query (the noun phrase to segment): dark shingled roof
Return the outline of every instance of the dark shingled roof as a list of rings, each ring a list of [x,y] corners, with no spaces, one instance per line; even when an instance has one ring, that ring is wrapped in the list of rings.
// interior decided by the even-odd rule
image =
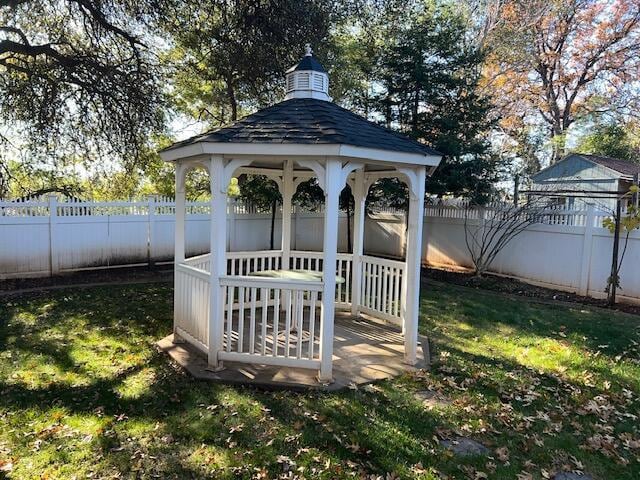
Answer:
[[[307,98],[286,100],[258,111],[231,125],[196,136],[174,144],[165,150],[201,142],[242,143],[307,144],[345,144],[359,147],[379,149],[401,152],[441,156],[441,153],[425,145],[378,125],[331,102]]]
[[[287,70],[286,73],[290,73],[294,71],[306,71],[310,70],[315,71],[326,73],[326,71],[322,65],[311,55],[305,55],[301,61],[296,65]]]
[[[577,155],[602,166],[606,167],[625,175],[632,176],[636,174],[640,174],[640,164],[627,160],[597,155],[585,154],[577,153]]]

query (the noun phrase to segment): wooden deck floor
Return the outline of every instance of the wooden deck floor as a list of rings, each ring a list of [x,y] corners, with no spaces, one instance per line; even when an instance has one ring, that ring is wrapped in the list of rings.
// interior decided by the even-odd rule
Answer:
[[[331,385],[321,385],[316,379],[316,371],[297,368],[252,365],[229,362],[224,362],[225,369],[219,372],[207,371],[207,362],[203,354],[187,343],[173,344],[173,334],[158,341],[158,347],[197,379],[236,384],[249,384],[269,388],[317,388],[329,390],[336,390],[353,385],[359,385],[397,376],[407,371],[413,371],[419,368],[426,368],[429,356],[427,338],[419,337],[418,363],[414,368],[403,363],[403,337],[398,327],[380,323],[360,317],[356,318],[346,314],[338,313],[335,318],[333,367],[334,381]]]

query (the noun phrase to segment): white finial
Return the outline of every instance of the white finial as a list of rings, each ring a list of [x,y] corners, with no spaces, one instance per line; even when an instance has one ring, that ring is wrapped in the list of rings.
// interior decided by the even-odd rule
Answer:
[[[305,56],[312,56],[312,50],[310,42],[305,44],[305,49],[306,51]]]

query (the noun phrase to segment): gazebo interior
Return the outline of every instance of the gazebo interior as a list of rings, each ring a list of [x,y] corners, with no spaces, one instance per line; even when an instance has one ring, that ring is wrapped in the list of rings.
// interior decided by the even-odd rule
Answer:
[[[390,377],[425,364],[424,341],[418,334],[422,225],[426,175],[438,165],[441,155],[430,148],[377,125],[332,103],[328,95],[328,75],[308,50],[302,61],[286,73],[287,96],[282,102],[259,111],[234,124],[175,144],[161,152],[162,157],[176,165],[176,204],[174,333],[158,344],[196,377],[227,381],[296,386],[329,385],[333,388]],[[282,195],[281,247],[276,250],[241,252],[226,251],[227,188],[232,178],[242,175],[265,175],[276,183]],[[405,262],[363,254],[365,206],[368,189],[378,178],[395,177],[405,181],[410,191]],[[201,166],[208,171],[211,184],[211,253],[185,259],[185,176],[190,169]],[[299,184],[315,177],[325,196],[322,251],[297,251],[291,249],[292,198]],[[337,248],[339,195],[347,183],[351,188],[355,205],[353,219],[353,253],[339,253]]]

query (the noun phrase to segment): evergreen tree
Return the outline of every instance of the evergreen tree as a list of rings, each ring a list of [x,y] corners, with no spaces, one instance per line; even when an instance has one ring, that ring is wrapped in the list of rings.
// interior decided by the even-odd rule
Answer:
[[[489,152],[488,132],[491,126],[489,100],[480,96],[478,85],[483,58],[482,51],[467,39],[467,21],[452,4],[428,3],[425,8],[397,30],[394,38],[390,39],[383,55],[381,80],[384,90],[379,96],[378,110],[388,126],[431,146],[446,155],[433,178],[428,180],[427,191],[437,195],[451,194],[471,197],[478,201],[486,200],[493,190],[497,175],[497,160]]]

